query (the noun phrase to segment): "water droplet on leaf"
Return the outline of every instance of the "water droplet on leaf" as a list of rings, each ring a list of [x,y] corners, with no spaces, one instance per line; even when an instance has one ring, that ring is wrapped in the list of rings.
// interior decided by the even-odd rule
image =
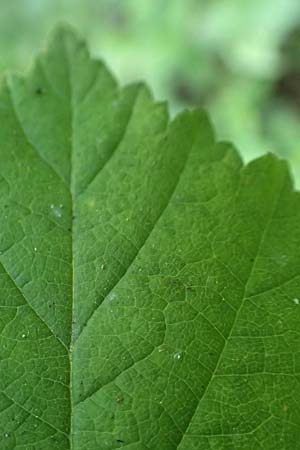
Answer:
[[[176,352],[174,355],[174,359],[178,361],[182,358],[182,353],[180,352]]]

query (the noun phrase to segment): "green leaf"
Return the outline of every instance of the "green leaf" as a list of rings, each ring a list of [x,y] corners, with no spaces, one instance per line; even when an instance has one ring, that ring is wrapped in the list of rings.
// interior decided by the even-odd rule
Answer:
[[[165,104],[155,103],[145,85],[133,85],[120,89],[103,64],[90,59],[86,47],[70,29],[60,28],[53,35],[47,51],[39,56],[27,77],[12,76],[2,83],[0,97],[0,205],[1,209],[0,260],[0,434],[1,450],[109,450],[121,448],[133,450],[294,450],[300,446],[300,204],[299,193],[294,191],[285,163],[270,154],[244,167],[237,153],[229,144],[216,143],[206,115],[200,111],[184,112],[170,123]]]

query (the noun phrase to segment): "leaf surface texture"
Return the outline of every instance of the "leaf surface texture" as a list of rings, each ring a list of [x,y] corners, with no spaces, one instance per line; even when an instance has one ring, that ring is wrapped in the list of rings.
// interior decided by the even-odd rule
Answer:
[[[0,96],[0,205],[1,209],[0,258],[0,443],[3,450],[109,450],[123,448],[131,450],[293,450],[300,447],[300,206],[299,193],[295,192],[285,163],[268,154],[244,167],[232,145],[216,142],[209,121],[202,111],[186,111],[170,122],[165,104],[155,102],[145,85],[136,84],[120,88],[102,62],[92,60],[83,42],[68,28],[59,28],[54,33],[45,52],[40,55],[26,77],[10,76],[2,84]]]

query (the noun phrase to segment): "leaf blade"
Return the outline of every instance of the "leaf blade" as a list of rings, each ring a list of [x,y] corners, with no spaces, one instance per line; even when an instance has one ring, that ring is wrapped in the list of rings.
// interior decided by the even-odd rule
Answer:
[[[84,45],[70,29],[58,29],[52,38],[48,51],[40,57],[27,78],[13,78],[2,87],[0,115],[1,166],[0,201],[3,212],[2,216],[0,285],[2,302],[0,375],[2,380],[0,424],[4,448],[48,449],[54,445],[58,449],[108,450],[125,446],[131,450],[175,450],[217,448],[247,450],[264,445],[264,450],[282,446],[294,448],[300,440],[297,400],[299,331],[300,326],[298,302],[300,256],[295,251],[300,241],[299,218],[299,194],[293,191],[287,169],[281,161],[269,155],[244,167],[231,145],[216,143],[209,123],[202,111],[185,112],[169,123],[165,106],[154,102],[147,88],[139,84],[120,89],[102,64],[91,60]]]

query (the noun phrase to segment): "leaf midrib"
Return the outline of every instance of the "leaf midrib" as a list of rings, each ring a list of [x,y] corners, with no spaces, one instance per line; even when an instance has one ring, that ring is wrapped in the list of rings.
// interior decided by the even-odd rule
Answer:
[[[68,353],[69,357],[69,384],[70,406],[70,417],[69,434],[70,450],[71,450],[75,447],[73,439],[74,435],[73,430],[73,413],[74,409],[73,398],[73,365],[72,361],[73,347],[73,333],[74,311],[74,299],[75,295],[74,288],[74,219],[75,212],[74,191],[75,178],[74,173],[74,163],[73,159],[74,147],[74,128],[73,119],[74,115],[73,110],[74,106],[73,101],[73,89],[71,75],[71,64],[66,46],[65,39],[63,39],[64,52],[66,56],[67,73],[69,85],[69,106],[70,128],[70,146],[69,150],[70,158],[70,170],[69,175],[70,185],[69,189],[71,202],[70,208],[71,214],[71,282],[71,323],[69,351]]]

